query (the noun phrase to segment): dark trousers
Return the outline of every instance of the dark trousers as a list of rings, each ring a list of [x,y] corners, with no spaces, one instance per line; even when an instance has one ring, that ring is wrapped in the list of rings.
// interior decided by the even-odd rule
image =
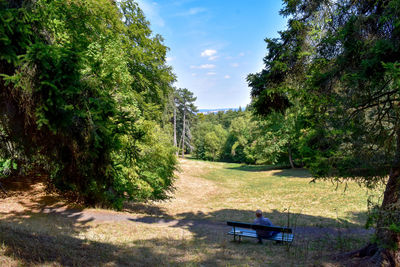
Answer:
[[[274,235],[278,233],[279,232],[272,231],[268,231],[270,232],[263,232],[261,233],[257,232],[257,238],[259,243],[262,243],[262,239],[268,238],[273,236]]]

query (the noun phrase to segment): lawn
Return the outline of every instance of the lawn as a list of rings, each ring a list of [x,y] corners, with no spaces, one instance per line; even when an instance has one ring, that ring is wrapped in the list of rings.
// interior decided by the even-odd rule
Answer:
[[[65,208],[64,203],[56,196],[46,194],[38,184],[23,192],[16,191],[0,202],[0,266],[36,266],[162,266],[282,266],[283,262],[290,266],[306,266],[331,262],[331,255],[358,248],[370,238],[370,233],[362,230],[366,220],[368,195],[379,195],[382,190],[368,191],[354,183],[348,183],[346,192],[343,185],[337,186],[328,181],[309,183],[312,179],[306,170],[274,169],[267,166],[245,166],[234,164],[209,162],[186,159],[181,161],[180,171],[177,175],[176,188],[169,201],[143,204],[128,203],[123,212],[118,212],[100,209]],[[291,246],[277,245],[271,242],[261,245],[255,244],[255,240],[246,240],[241,244],[232,242],[225,225],[225,220],[252,221],[258,207],[277,225],[290,225],[295,228],[295,240]]]
[[[372,191],[362,187],[354,182],[338,185],[328,181],[318,181],[314,183],[308,171],[304,169],[276,169],[266,166],[247,166],[231,163],[210,162],[193,160],[185,160],[181,167],[175,198],[168,202],[154,205],[166,214],[175,218],[207,219],[217,221],[235,220],[240,221],[253,221],[255,209],[262,209],[267,217],[271,219],[276,225],[287,225],[289,216],[290,225],[326,227],[364,227],[367,216],[367,197],[377,200],[384,187]]]

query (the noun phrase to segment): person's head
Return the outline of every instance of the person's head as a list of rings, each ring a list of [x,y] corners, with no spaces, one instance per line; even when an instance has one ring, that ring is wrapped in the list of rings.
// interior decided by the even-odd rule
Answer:
[[[262,212],[259,208],[257,211],[256,209],[256,217],[258,218],[262,217]]]

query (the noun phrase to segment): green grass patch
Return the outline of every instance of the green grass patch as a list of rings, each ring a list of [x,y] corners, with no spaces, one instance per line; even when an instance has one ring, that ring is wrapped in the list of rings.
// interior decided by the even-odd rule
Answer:
[[[228,189],[222,194],[214,196],[207,201],[209,206],[222,209],[232,209],[232,213],[227,216],[233,220],[242,220],[247,221],[253,217],[248,214],[240,212],[240,210],[251,210],[262,209],[267,217],[277,224],[287,223],[287,215],[289,210],[289,217],[297,220],[291,222],[301,226],[348,227],[364,227],[367,216],[367,198],[374,195],[376,200],[383,192],[383,186],[374,190],[369,190],[352,181],[345,184],[336,184],[329,181],[318,180],[314,182],[309,172],[304,169],[281,169],[271,166],[248,166],[231,163],[220,163],[210,162],[207,172],[202,173],[202,178],[215,182],[221,188]],[[224,214],[221,219],[225,219],[228,214]]]

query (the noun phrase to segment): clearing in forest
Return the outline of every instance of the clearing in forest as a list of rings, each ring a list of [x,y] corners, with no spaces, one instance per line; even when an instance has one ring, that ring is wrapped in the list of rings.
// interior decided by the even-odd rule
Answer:
[[[343,184],[338,186],[327,181],[309,183],[312,179],[307,171],[302,169],[276,169],[266,166],[250,166],[182,159],[174,190],[169,201],[143,204],[127,204],[123,212],[118,212],[100,209],[86,209],[66,206],[57,196],[46,194],[40,180],[29,181],[30,185],[28,189],[24,186],[19,187],[17,182],[8,183],[9,196],[0,201],[0,266],[37,265],[43,266],[74,265],[80,266],[185,265],[221,265],[263,265],[280,266],[283,261],[296,266],[327,263],[331,261],[331,255],[360,247],[370,238],[372,231],[363,229],[367,216],[367,199],[369,195],[378,196],[382,190],[368,191],[353,183],[349,183],[345,192]],[[229,229],[224,222],[228,220],[252,222],[256,208],[262,209],[275,225],[285,226],[289,223],[295,230],[295,240],[290,247],[267,242],[263,245],[257,245],[255,240],[246,240],[241,244],[233,243],[226,233]]]

